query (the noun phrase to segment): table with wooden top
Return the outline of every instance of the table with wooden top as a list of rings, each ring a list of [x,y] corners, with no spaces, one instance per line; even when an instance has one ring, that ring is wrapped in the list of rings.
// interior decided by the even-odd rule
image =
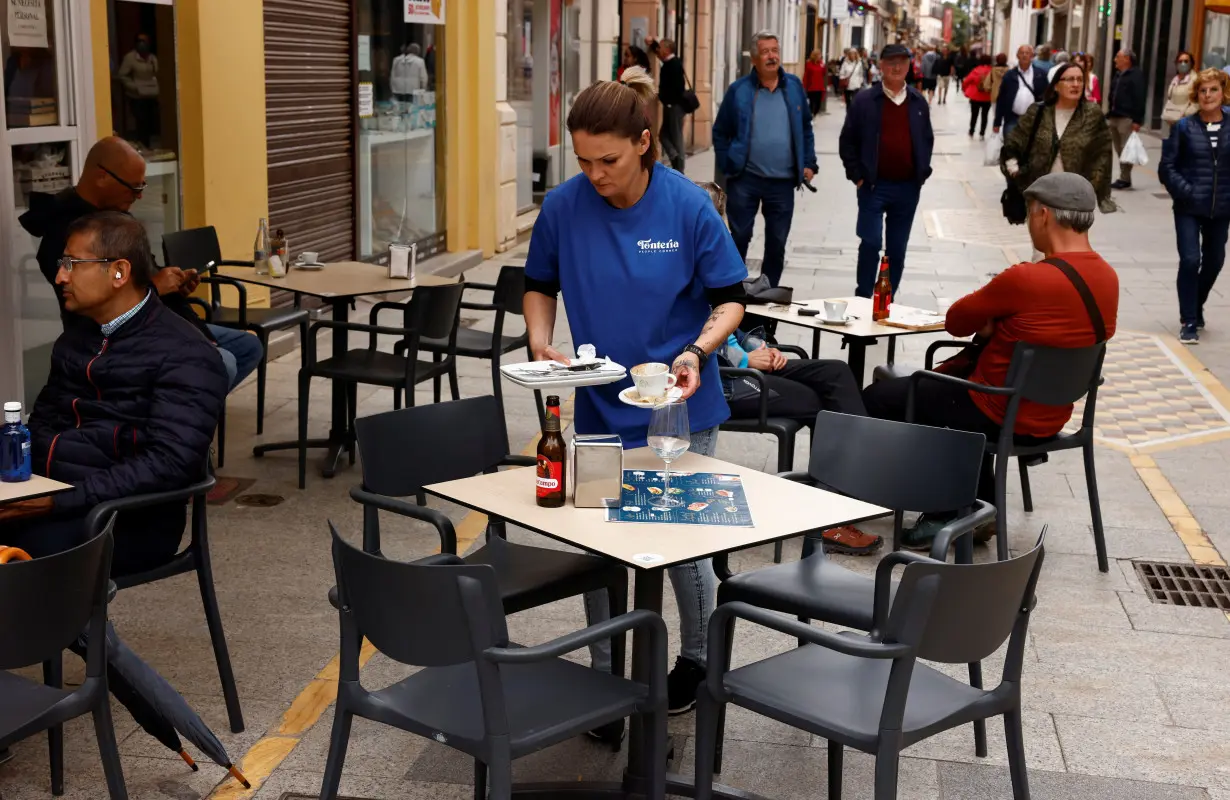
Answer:
[[[848,349],[848,363],[860,387],[864,386],[865,374],[866,348],[882,338],[887,338],[889,343],[888,364],[894,363],[896,337],[943,331],[944,318],[936,315],[934,325],[905,328],[872,321],[872,304],[870,298],[854,297],[838,297],[803,301],[801,305],[748,305],[747,314],[812,329],[812,358],[819,358],[820,334],[826,332],[840,335]],[[825,300],[848,302],[846,313],[851,319],[845,324],[834,324],[823,319]],[[800,316],[797,311],[801,308],[819,309],[820,316]]]
[[[320,298],[331,305],[333,321],[347,322],[350,303],[357,297],[406,292],[421,286],[436,286],[457,283],[457,278],[427,274],[417,275],[415,280],[389,278],[387,267],[369,263],[352,261],[331,263],[315,270],[297,269],[292,265],[284,277],[257,274],[254,269],[239,267],[220,267],[215,274],[238,281]],[[328,478],[334,477],[341,463],[342,455],[352,451],[355,446],[352,433],[347,430],[346,391],[334,380],[332,387],[331,427],[327,439],[309,439],[306,446],[327,448],[322,474]],[[258,458],[271,451],[298,449],[298,440],[257,445],[252,452]],[[336,326],[333,330],[333,354],[340,354],[348,351],[348,330]]]
[[[35,475],[26,481],[16,482],[0,482],[0,506],[15,502],[39,498],[74,489],[72,485]]]
[[[428,493],[623,564],[634,569],[634,607],[661,613],[665,568],[821,530],[856,523],[889,514],[890,510],[750,468],[689,453],[672,463],[672,471],[715,473],[740,476],[754,526],[734,527],[656,523],[605,522],[605,508],[577,508],[570,503],[558,509],[537,507],[534,489],[535,469],[516,469],[426,486]],[[599,798],[643,794],[649,774],[639,724],[632,720],[628,764],[623,784],[585,784],[567,783],[520,787],[513,795],[526,798],[569,797]],[[648,634],[638,629],[633,637],[632,678],[646,683],[650,674]],[[624,469],[660,470],[664,464],[646,447],[625,452]],[[673,774],[667,778],[667,794],[691,796],[694,790],[692,778]],[[714,786],[714,796],[733,799],[753,796],[729,787]]]

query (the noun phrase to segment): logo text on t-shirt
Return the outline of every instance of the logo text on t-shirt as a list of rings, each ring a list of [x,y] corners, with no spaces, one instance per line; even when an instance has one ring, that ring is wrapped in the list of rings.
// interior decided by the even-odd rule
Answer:
[[[640,254],[675,253],[679,251],[679,241],[672,239],[664,240],[642,239],[637,242]]]

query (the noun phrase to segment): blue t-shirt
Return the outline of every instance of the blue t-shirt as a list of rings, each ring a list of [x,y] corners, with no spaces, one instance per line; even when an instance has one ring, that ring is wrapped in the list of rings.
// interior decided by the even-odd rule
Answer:
[[[747,277],[746,268],[708,193],[674,170],[656,165],[645,195],[632,208],[616,209],[600,196],[582,173],[570,179],[547,195],[533,231],[525,269],[527,278],[560,284],[574,345],[593,344],[600,356],[607,356],[628,368],[644,362],[672,363],[688,344],[695,342],[712,310],[704,290],[731,286]],[[578,433],[618,433],[626,447],[645,446],[650,412],[621,403],[617,394],[632,384],[630,377],[618,383],[578,389],[575,407],[575,426]],[[725,421],[730,413],[723,395],[716,359],[709,359],[702,371],[700,389],[687,401],[691,431],[704,431]]]

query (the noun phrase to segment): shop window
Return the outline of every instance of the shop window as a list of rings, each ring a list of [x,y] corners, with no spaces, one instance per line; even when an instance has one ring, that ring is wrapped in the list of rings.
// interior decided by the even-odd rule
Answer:
[[[359,249],[361,258],[378,258],[387,254],[390,243],[417,244],[420,259],[445,249],[444,147],[443,106],[444,25],[406,22],[407,4],[398,0],[359,0],[358,9],[357,45],[358,99],[358,185],[357,190]]]
[[[58,3],[46,2],[26,10],[13,6],[2,18],[3,33],[0,51],[4,59],[4,79],[7,125],[8,129],[75,124],[72,118],[72,103],[66,101],[64,88],[61,83],[65,68],[57,54]]]
[[[1230,64],[1230,22],[1230,14],[1217,12],[1209,9],[1205,16],[1205,26],[1203,43],[1205,52],[1202,59],[1202,66],[1206,68],[1214,68],[1221,69]]]

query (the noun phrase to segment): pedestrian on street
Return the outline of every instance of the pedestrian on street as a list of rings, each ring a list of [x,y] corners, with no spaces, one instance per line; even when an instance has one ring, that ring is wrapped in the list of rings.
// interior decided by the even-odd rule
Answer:
[[[1099,79],[1093,70],[1094,62],[1093,54],[1088,53],[1078,54],[1078,60],[1082,65],[1085,71],[1086,79],[1086,99],[1092,101],[1100,106],[1102,101],[1102,93]]]
[[[938,82],[938,96],[940,104],[946,104],[949,85],[955,71],[954,56],[946,43],[941,48],[940,57],[936,66],[936,71]]]
[[[1016,68],[1005,72],[995,106],[995,113],[993,131],[999,134],[1002,126],[1005,139],[1009,136],[1019,119],[1033,104],[1042,100],[1047,87],[1047,71],[1033,63],[1034,52],[1031,45],[1021,45],[1017,52],[1018,63]]]
[[[819,49],[814,49],[805,65],[804,80],[804,86],[808,99],[810,112],[813,118],[820,113],[824,100],[825,84],[827,77],[827,71]]]
[[[1006,53],[1000,53],[995,56],[994,65],[991,70],[991,101],[993,105],[997,102],[1004,77],[1008,70],[1008,57]]]
[[[652,53],[660,59],[658,97],[663,109],[660,131],[660,139],[663,152],[668,157],[671,167],[682,174],[685,169],[685,150],[683,136],[683,119],[686,114],[681,104],[685,90],[685,79],[682,61],[675,54],[675,43],[670,39],[658,40],[648,37],[646,41]]]
[[[1058,172],[1070,172],[1082,175],[1091,183],[1103,212],[1116,210],[1111,197],[1112,155],[1110,148],[1110,132],[1098,106],[1084,99],[1084,76],[1081,67],[1074,63],[1061,64],[1046,92],[1044,101],[1032,106],[1005,140],[1000,157],[1001,169],[1008,180],[1015,182],[1022,192],[1043,175]]]
[[[740,256],[746,261],[757,211],[761,209],[765,222],[765,243],[761,272],[777,287],[784,268],[786,243],[792,222],[795,191],[804,182],[810,182],[818,169],[812,125],[803,85],[799,78],[781,68],[780,44],[776,34],[764,30],[754,36],[751,46],[753,72],[733,82],[723,97],[712,131],[717,166],[727,178],[727,220]]]
[[[1115,152],[1121,154],[1129,137],[1140,129],[1143,123],[1146,105],[1146,91],[1143,73],[1137,66],[1137,57],[1133,50],[1124,48],[1116,54],[1114,62],[1117,73],[1112,79],[1107,117],[1111,131]],[[1120,162],[1120,178],[1112,184],[1112,189],[1120,190],[1132,188],[1131,174],[1133,165]]]
[[[968,74],[976,65],[977,59],[971,55],[967,45],[963,45],[955,55],[953,60],[954,72],[959,81],[963,84],[965,78]]]
[[[1037,47],[1035,62],[1036,66],[1048,73],[1054,67],[1055,62],[1052,56],[1053,52],[1053,47],[1049,44],[1042,44]]]
[[[1225,107],[1227,89],[1230,79],[1223,71],[1211,68],[1201,71],[1192,82],[1191,92],[1199,111],[1176,122],[1163,146],[1158,175],[1172,197],[1179,258],[1179,270],[1176,282],[1181,324],[1180,342],[1193,345],[1199,343],[1199,331],[1205,324],[1203,308],[1223,265],[1230,219],[1230,126],[1226,122],[1230,108]]]
[[[849,107],[853,97],[867,82],[864,62],[859,58],[856,50],[852,48],[846,51],[846,59],[842,62],[839,74],[840,85],[844,95],[846,105]]]
[[[938,66],[940,59],[938,52],[933,48],[925,48],[921,58],[922,86],[929,104],[934,101],[938,82]]]
[[[973,138],[977,120],[981,115],[981,124],[979,132],[980,138],[985,138],[991,99],[992,68],[990,56],[985,55],[980,57],[978,65],[965,78],[963,87],[964,93],[970,101],[971,109],[969,132],[969,137]]]
[[[1164,125],[1164,134],[1168,136],[1171,129],[1178,120],[1197,111],[1199,106],[1192,88],[1194,58],[1188,51],[1181,51],[1175,59],[1176,72],[1167,89],[1165,103],[1162,114]]]
[[[1070,54],[1065,51],[1061,50],[1054,53],[1053,65],[1048,71],[1048,84],[1052,81],[1057,71],[1064,65],[1070,62],[1071,58]]]
[[[871,298],[882,247],[889,261],[890,280],[895,294],[903,274],[910,231],[922,188],[932,171],[930,164],[934,142],[928,104],[922,94],[904,83],[910,68],[910,51],[901,44],[889,44],[881,51],[882,83],[859,94],[848,112],[839,138],[839,151],[847,178],[855,184],[859,211],[856,231],[860,241],[857,266],[857,296]]]

